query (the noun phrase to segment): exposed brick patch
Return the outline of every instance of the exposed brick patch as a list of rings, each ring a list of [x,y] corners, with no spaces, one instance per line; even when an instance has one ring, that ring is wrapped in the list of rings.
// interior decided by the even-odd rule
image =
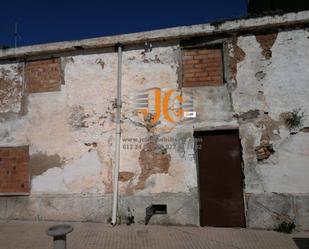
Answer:
[[[231,75],[232,79],[236,81],[237,71],[237,64],[244,60],[244,59],[246,55],[244,51],[237,45],[237,38],[232,40],[232,56],[230,56],[229,61],[230,61],[230,65]]]
[[[271,49],[273,45],[277,38],[278,33],[271,33],[273,34],[260,35],[256,35],[256,39],[258,43],[259,43],[261,48],[263,49],[262,54],[266,59],[270,59],[272,57],[272,53]]]
[[[281,113],[278,122],[277,120],[273,120],[268,114],[261,115],[259,120],[255,122],[257,127],[262,129],[262,134],[260,140],[260,145],[255,148],[255,152],[257,157],[257,160],[260,161],[264,160],[270,157],[275,151],[271,142],[272,141],[280,139],[280,126],[284,126],[284,117],[287,113]]]
[[[49,92],[56,91],[60,91],[62,82],[63,82],[62,71],[61,66],[61,62],[60,58],[54,58],[52,59],[40,60],[36,61],[26,62],[25,67],[25,74],[27,89],[29,93]]]
[[[57,154],[53,155],[46,155],[42,153],[38,153],[30,156],[29,166],[31,170],[31,177],[40,175],[42,174],[49,169],[55,167],[60,167],[64,164],[64,160],[58,155]]]
[[[221,49],[206,48],[208,49],[200,49],[184,50],[182,59],[183,65],[182,64],[183,76],[183,87],[206,86],[217,86],[223,84],[223,72],[222,53]]]
[[[123,182],[129,181],[130,179],[134,177],[134,173],[133,172],[129,172],[123,171],[125,172],[120,172],[119,175],[119,180]]]
[[[139,162],[141,167],[141,173],[138,180],[138,184],[135,187],[136,190],[144,189],[146,180],[153,174],[162,173],[168,173],[168,169],[169,171],[171,157],[167,152],[166,147],[165,149],[163,145],[158,144],[158,138],[153,136],[147,144],[145,144],[143,149],[141,150],[139,158]]]
[[[262,140],[260,145],[255,148],[256,156],[257,156],[257,160],[260,161],[264,160],[268,158],[275,152],[273,148],[272,144],[269,143],[269,141]]]
[[[30,186],[29,185],[29,149],[27,145],[22,147],[1,147],[0,150],[0,193],[12,194],[17,193],[29,193]]]

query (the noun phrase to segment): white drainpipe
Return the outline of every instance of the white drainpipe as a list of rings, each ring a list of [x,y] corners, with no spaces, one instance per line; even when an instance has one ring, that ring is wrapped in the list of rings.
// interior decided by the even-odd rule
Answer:
[[[121,88],[122,70],[122,44],[118,43],[116,47],[118,48],[118,65],[117,86],[117,99],[115,100],[116,110],[116,131],[115,152],[115,161],[113,174],[114,178],[113,185],[113,196],[112,217],[112,222],[111,220],[112,225],[116,225],[117,221],[118,196],[119,175],[120,155],[121,123],[120,124],[121,110],[122,101],[121,98],[121,94],[122,86]]]

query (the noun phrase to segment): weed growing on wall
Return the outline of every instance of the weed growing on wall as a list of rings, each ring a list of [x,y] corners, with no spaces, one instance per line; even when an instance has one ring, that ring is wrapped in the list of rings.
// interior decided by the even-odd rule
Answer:
[[[285,122],[288,128],[291,130],[299,128],[303,125],[303,122],[305,115],[304,111],[301,110],[301,108],[297,108],[299,109],[295,109],[291,112],[290,112],[288,116],[286,117]]]
[[[294,222],[283,222],[279,224],[274,228],[274,231],[285,233],[289,233],[288,234],[292,233],[296,226]]]

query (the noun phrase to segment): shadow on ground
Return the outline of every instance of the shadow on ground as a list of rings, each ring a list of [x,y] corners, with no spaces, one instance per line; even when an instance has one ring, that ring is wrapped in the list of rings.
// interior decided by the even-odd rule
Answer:
[[[309,247],[309,238],[293,238],[293,239],[295,243],[299,249],[308,249]]]

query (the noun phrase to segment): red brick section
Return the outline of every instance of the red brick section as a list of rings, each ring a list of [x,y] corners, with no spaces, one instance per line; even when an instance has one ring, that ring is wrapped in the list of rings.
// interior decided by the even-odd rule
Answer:
[[[30,186],[29,179],[29,149],[26,145],[22,147],[0,147],[0,194],[29,193]]]
[[[62,77],[61,62],[60,58],[55,58],[51,59],[41,60],[26,62],[25,67],[25,74],[27,87],[27,91],[30,93],[48,92],[55,91],[60,91],[62,81]]]
[[[204,49],[184,50],[183,53],[183,87],[206,86],[217,86],[223,84],[222,66],[223,68],[222,61],[222,53],[221,49],[211,49],[207,48],[209,49]]]

